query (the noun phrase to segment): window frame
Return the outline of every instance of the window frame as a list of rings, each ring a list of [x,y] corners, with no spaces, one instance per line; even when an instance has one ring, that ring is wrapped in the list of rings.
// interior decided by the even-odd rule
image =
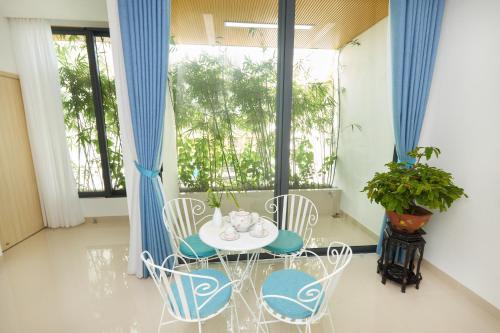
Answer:
[[[78,191],[79,198],[88,198],[103,197],[107,198],[118,197],[126,197],[126,189],[120,190],[113,190],[111,183],[111,179],[107,146],[107,139],[102,98],[101,85],[98,68],[95,37],[110,37],[109,28],[68,27],[52,26],[52,34],[67,35],[78,35],[85,36],[87,52],[89,63],[89,68],[94,109],[96,120],[96,127],[99,145],[99,152],[101,160],[101,168],[104,186],[104,191]]]

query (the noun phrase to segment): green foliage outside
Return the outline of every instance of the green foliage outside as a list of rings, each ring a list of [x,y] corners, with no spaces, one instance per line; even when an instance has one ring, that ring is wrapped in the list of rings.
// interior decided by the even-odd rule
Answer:
[[[418,147],[407,154],[415,160],[415,163],[411,165],[403,162],[391,162],[385,165],[389,168],[389,171],[381,173],[377,172],[362,191],[366,192],[369,199],[381,205],[389,211],[394,211],[400,214],[406,213],[414,214],[416,205],[420,205],[432,209],[446,210],[457,200],[463,196],[467,197],[463,189],[455,185],[451,174],[440,169],[421,162],[424,157],[427,162],[434,155],[438,157],[440,153],[440,149],[433,147]]]
[[[102,177],[102,169],[96,125],[96,121],[87,50],[84,36],[76,35],[54,35],[54,39],[59,68],[60,83],[62,88],[62,98],[67,139],[70,150],[73,168],[79,191],[102,191],[104,187]],[[110,75],[111,64],[107,63],[104,53],[106,52],[105,44],[109,44],[109,39],[105,37],[98,37],[97,42],[97,56],[102,100],[104,112],[107,143],[108,158],[113,190],[125,189],[125,184],[121,146],[119,135],[119,127],[114,80]]]
[[[247,57],[241,67],[234,66],[223,54],[217,55],[201,54],[196,60],[183,60],[170,67],[170,79],[177,131],[178,169],[181,187],[189,191],[205,191],[211,188],[218,188],[221,180],[225,188],[241,190],[273,188],[274,182],[276,103],[276,58],[258,62]],[[332,82],[316,82],[305,84],[293,82],[293,104],[290,155],[290,185],[294,188],[311,188],[331,186],[333,179],[333,169],[335,161],[334,149],[336,132],[333,122],[336,113]],[[323,162],[320,168],[315,168],[313,143],[309,140],[312,132],[320,134],[320,158]]]
[[[274,185],[276,114],[276,57],[263,61],[257,61],[247,58],[241,67],[233,66],[222,53],[218,55],[203,54],[195,60],[185,60],[170,66],[169,80],[176,121],[178,171],[181,188],[188,191],[206,191],[210,188],[231,190],[271,189]],[[333,182],[335,159],[336,129],[334,125],[336,105],[333,82],[312,82],[306,80],[307,84],[295,81],[293,87],[293,106],[290,151],[290,187],[295,188],[329,187]],[[85,40],[83,36],[54,35],[58,61],[67,137],[70,148],[75,177],[80,191],[103,191],[103,184],[95,115]],[[109,165],[113,189],[125,189],[114,79],[110,73],[111,64],[106,63],[104,43],[110,42],[99,39],[96,44],[101,90],[105,119]],[[293,72],[308,77],[299,62]],[[310,142],[312,133],[320,137],[318,142]],[[315,163],[315,159],[322,161],[319,168]],[[174,43],[170,51],[175,52]]]

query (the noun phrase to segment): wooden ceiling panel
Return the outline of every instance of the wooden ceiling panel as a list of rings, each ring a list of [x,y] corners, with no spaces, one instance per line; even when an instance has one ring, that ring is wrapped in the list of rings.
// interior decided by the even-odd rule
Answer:
[[[177,44],[190,44],[240,46],[277,47],[277,29],[256,29],[225,27],[224,22],[272,23],[276,25],[278,18],[278,0],[172,0],[171,34]],[[388,15],[388,0],[296,0],[296,24],[314,25],[310,30],[296,30],[295,47],[300,48],[309,48],[338,49]]]

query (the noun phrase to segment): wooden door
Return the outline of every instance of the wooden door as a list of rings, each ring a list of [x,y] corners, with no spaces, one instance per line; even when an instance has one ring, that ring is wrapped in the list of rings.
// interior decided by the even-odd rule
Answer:
[[[16,75],[0,72],[0,245],[3,251],[40,230],[44,227],[29,141],[19,80]]]

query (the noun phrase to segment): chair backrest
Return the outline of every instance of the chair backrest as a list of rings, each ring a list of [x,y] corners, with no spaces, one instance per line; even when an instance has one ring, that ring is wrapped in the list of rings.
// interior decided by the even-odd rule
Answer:
[[[304,196],[296,194],[286,194],[269,199],[265,204],[265,210],[270,214],[275,214],[278,222],[282,221],[280,228],[296,232],[298,234],[302,237],[306,246],[311,236],[313,226],[317,223],[318,217],[318,212],[314,203],[308,198]]]
[[[301,288],[297,294],[297,300],[304,303],[313,304],[312,313],[314,313],[316,317],[321,317],[325,312],[327,308],[327,304],[337,286],[341,276],[344,270],[350,262],[352,258],[352,249],[346,244],[339,242],[331,242],[328,248],[327,257],[329,265],[326,267],[321,259],[319,261],[322,266],[324,275],[320,279]],[[317,301],[321,299],[323,300],[321,302]]]
[[[200,218],[205,216],[206,207],[204,202],[200,200],[191,198],[178,198],[167,201],[163,209],[163,219],[166,229],[173,235],[172,239],[177,249],[179,246],[179,239],[183,239],[197,232],[197,226],[200,221]]]
[[[153,259],[149,252],[145,251],[141,253],[141,258],[148,270],[155,283],[155,284],[171,315],[180,320],[195,320],[200,318],[199,312],[208,302],[212,297],[226,286],[219,286],[218,280],[212,277],[199,275],[190,273],[189,266],[183,258],[175,254],[168,256],[161,265],[155,264]],[[168,268],[168,263],[180,263],[184,267],[186,271],[181,271],[174,268]],[[200,296],[206,297],[200,304],[198,300]],[[193,279],[197,279],[196,285]]]

